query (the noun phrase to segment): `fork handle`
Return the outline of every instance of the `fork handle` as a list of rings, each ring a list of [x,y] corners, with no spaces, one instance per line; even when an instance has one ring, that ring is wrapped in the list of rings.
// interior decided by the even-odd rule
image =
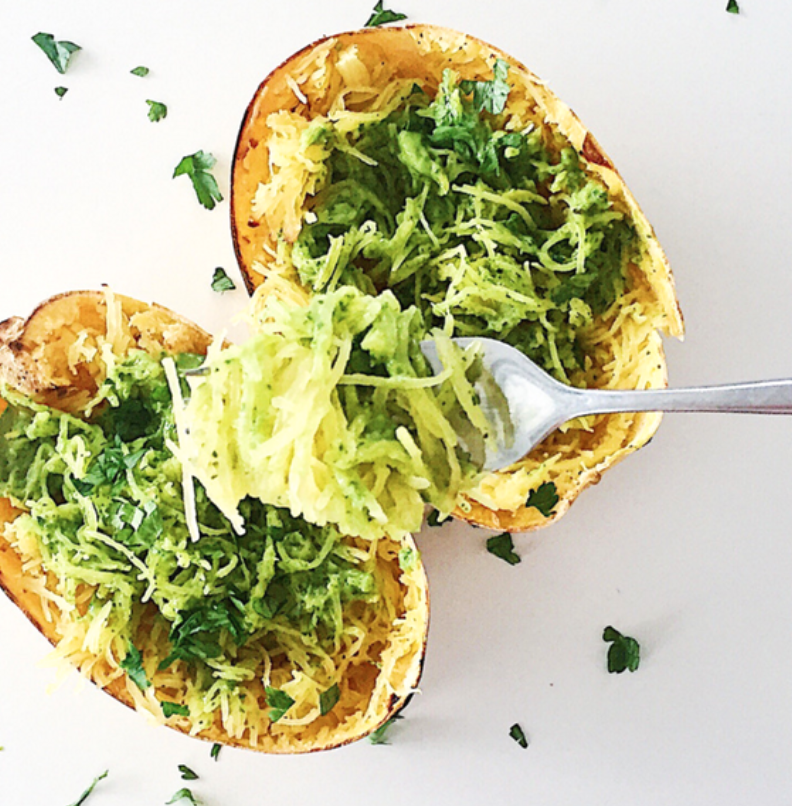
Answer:
[[[792,414],[792,378],[733,384],[672,389],[630,390],[584,390],[580,402],[581,411],[584,407],[587,414],[654,411],[677,412],[723,412],[769,414]]]

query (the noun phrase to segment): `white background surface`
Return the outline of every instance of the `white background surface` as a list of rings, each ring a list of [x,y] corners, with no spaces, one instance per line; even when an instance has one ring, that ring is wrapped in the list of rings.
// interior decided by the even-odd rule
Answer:
[[[277,758],[226,748],[213,763],[206,744],[157,728],[75,677],[49,695],[53,673],[39,665],[49,646],[5,598],[0,601],[0,799],[3,806],[67,806],[100,771],[111,770],[88,802],[92,806],[163,804],[182,785],[176,765],[186,762],[202,777],[190,785],[207,806],[455,804],[627,805],[792,803],[792,515],[789,504],[792,419],[679,415],[667,418],[651,445],[612,471],[554,528],[515,539],[523,563],[512,568],[484,551],[485,532],[459,526],[425,530],[419,539],[432,584],[433,618],[422,690],[393,731],[391,746],[358,745],[309,757]],[[260,80],[283,59],[313,39],[363,24],[374,2],[106,0],[0,2],[0,318],[25,313],[51,293],[109,282],[117,291],[169,305],[214,331],[223,327],[246,300],[242,290],[219,297],[208,286],[216,265],[238,278],[230,240],[227,200],[211,213],[198,205],[187,178],[170,179],[179,158],[203,148],[218,157],[217,176],[227,199],[229,165],[242,113]],[[688,328],[687,341],[667,345],[674,385],[792,375],[790,204],[792,185],[792,5],[786,0],[741,0],[742,15],[726,14],[726,0],[420,0],[392,0],[414,20],[466,30],[511,52],[547,81],[594,132],[637,196],[671,259]],[[641,641],[643,660],[636,674],[607,675],[601,632],[610,623]],[[65,77],[58,74],[29,38],[40,30],[82,45]],[[168,119],[155,124],[146,120],[146,98],[167,103]],[[532,742],[522,751],[506,734],[517,720]],[[152,68],[145,80],[129,74],[139,63]],[[60,84],[70,87],[63,101],[52,90]]]

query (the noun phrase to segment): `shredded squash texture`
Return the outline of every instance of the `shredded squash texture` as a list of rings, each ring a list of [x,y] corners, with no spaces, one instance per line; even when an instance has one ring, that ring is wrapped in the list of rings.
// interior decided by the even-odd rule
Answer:
[[[456,506],[462,493],[473,488],[479,476],[468,447],[461,444],[458,432],[467,426],[470,443],[482,445],[491,434],[472,391],[478,364],[476,351],[461,352],[440,330],[433,334],[446,369],[435,377],[420,350],[420,338],[425,331],[420,313],[414,307],[403,311],[390,292],[375,298],[347,286],[316,298],[304,308],[269,298],[255,316],[256,335],[242,345],[211,352],[205,366],[207,374],[194,379],[184,414],[189,433],[181,452],[211,498],[232,522],[241,527],[237,507],[247,496],[283,507],[317,525],[333,524],[343,533],[371,539],[384,535],[400,539],[420,528],[427,502],[446,514]]]

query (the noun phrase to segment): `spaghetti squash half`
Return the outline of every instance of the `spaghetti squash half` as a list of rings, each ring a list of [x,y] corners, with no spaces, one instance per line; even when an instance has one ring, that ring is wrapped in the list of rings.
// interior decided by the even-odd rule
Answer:
[[[240,522],[235,530],[176,456],[179,433],[173,406],[188,389],[182,371],[203,361],[210,339],[200,328],[165,309],[108,293],[76,292],[45,301],[28,320],[12,319],[0,325],[0,376],[5,401],[0,430],[0,586],[55,646],[54,657],[70,664],[117,699],[182,732],[208,740],[276,753],[306,752],[334,747],[365,736],[389,719],[415,689],[420,675],[428,622],[428,593],[422,563],[411,538],[364,540],[343,535],[334,526],[314,526],[282,509],[249,498],[239,504]]]
[[[571,110],[517,60],[475,38],[441,28],[420,26],[355,31],[323,39],[294,55],[264,79],[248,108],[237,143],[232,180],[232,224],[237,255],[249,292],[300,302],[350,284],[371,295],[390,290],[403,306],[415,305],[422,313],[427,329],[441,325],[456,335],[498,337],[518,347],[562,381],[580,386],[611,388],[648,388],[667,384],[661,333],[681,337],[683,326],[668,262],[646,218],[605,153]],[[604,470],[646,443],[659,425],[659,413],[593,416],[567,424],[514,466],[487,476],[460,500],[455,514],[477,524],[515,531],[533,529],[558,519],[584,487],[597,481]],[[533,492],[551,482],[560,498],[549,515],[529,503]]]

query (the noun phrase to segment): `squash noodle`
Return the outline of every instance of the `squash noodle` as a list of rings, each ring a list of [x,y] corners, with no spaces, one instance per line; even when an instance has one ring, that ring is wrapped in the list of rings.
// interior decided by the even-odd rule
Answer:
[[[460,351],[441,330],[433,333],[446,369],[434,377],[418,346],[424,328],[421,315],[414,307],[403,311],[390,292],[373,299],[348,286],[316,298],[306,307],[297,307],[269,298],[254,317],[255,335],[245,344],[209,353],[204,374],[190,380],[192,393],[181,416],[186,424],[181,452],[210,498],[232,523],[238,518],[238,504],[249,497],[283,508],[317,525],[334,524],[342,533],[372,539],[385,535],[399,539],[420,528],[426,502],[448,514],[479,477],[476,458],[491,429],[475,397],[474,384],[481,370],[477,350]],[[459,422],[468,423],[470,435],[463,446],[458,435]]]

